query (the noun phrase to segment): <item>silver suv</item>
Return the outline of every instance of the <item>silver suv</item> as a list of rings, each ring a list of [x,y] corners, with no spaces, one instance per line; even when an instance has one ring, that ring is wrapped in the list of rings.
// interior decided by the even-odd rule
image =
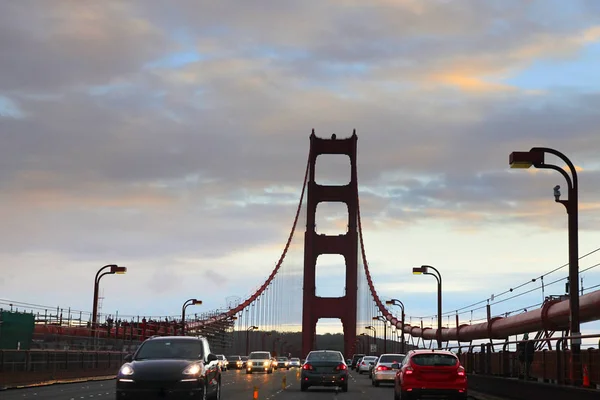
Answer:
[[[248,358],[246,369],[246,373],[250,374],[253,372],[265,372],[269,374],[273,372],[273,365],[271,353],[267,351],[254,351],[256,352],[251,352]]]

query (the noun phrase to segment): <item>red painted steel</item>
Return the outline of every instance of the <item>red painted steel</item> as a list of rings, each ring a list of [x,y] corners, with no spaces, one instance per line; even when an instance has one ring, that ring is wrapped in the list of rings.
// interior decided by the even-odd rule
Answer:
[[[331,139],[318,138],[313,132],[310,137],[308,194],[307,201],[307,223],[305,237],[302,334],[302,356],[305,357],[314,347],[316,324],[320,318],[339,318],[342,322],[344,334],[344,353],[350,353],[356,339],[357,301],[357,266],[358,234],[357,230],[358,200],[357,167],[356,160],[357,136],[355,132],[350,138],[338,139],[333,135]],[[327,298],[316,296],[316,264],[318,256],[323,254],[338,254],[344,256],[346,267],[346,292],[343,297]],[[318,155],[346,155],[350,158],[351,178],[347,185],[337,186],[328,186],[320,185],[315,182],[315,166]],[[316,234],[315,221],[317,205],[321,202],[344,202],[348,209],[348,232],[342,235],[334,236]]]
[[[569,329],[569,300],[558,302],[554,302],[548,306],[506,318],[500,317],[493,318],[488,322],[470,325],[462,325],[457,328],[442,328],[442,341],[458,340],[465,342],[481,339],[506,339],[508,336],[543,330],[547,326],[551,326],[558,330]],[[600,291],[595,291],[580,297],[580,312],[581,322],[590,322],[600,319]],[[430,340],[436,339],[437,329],[429,328],[422,328],[405,324],[403,331],[415,337],[420,337]],[[399,329],[403,329],[400,321],[386,309],[377,297],[376,302],[379,309],[388,321]]]

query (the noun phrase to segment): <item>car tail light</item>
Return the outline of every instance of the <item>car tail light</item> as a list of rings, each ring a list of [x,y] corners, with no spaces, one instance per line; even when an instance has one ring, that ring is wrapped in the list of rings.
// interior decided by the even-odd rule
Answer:
[[[467,374],[465,374],[465,370],[464,367],[460,366],[459,366],[457,370],[457,373],[459,377],[463,377]]]
[[[366,365],[366,363],[364,361],[360,364],[362,365]]]
[[[347,366],[345,364],[341,363],[335,368],[336,371],[347,370]]]
[[[407,375],[411,375],[415,372],[414,371],[412,367],[408,367],[404,370],[404,374]]]
[[[378,366],[376,370],[379,371],[387,371],[392,369],[386,366]]]
[[[303,370],[312,370],[314,369],[312,365],[307,363],[305,363],[302,367]]]

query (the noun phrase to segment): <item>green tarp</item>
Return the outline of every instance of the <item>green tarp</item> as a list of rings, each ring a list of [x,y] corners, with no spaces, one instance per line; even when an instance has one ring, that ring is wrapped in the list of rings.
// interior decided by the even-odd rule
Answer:
[[[34,330],[34,314],[3,311],[0,314],[0,349],[17,349],[28,350],[30,347]]]

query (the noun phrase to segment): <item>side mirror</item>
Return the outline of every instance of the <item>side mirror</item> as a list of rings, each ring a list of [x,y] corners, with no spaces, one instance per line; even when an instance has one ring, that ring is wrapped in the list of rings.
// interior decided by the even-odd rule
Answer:
[[[399,370],[400,368],[400,367],[399,363],[393,363],[391,366],[392,370]]]
[[[133,354],[129,354],[125,355],[123,359],[125,363],[126,362],[131,362],[133,359]]]
[[[210,363],[214,361],[217,361],[217,356],[215,354],[209,353],[211,354],[208,354],[207,358],[207,362]]]

